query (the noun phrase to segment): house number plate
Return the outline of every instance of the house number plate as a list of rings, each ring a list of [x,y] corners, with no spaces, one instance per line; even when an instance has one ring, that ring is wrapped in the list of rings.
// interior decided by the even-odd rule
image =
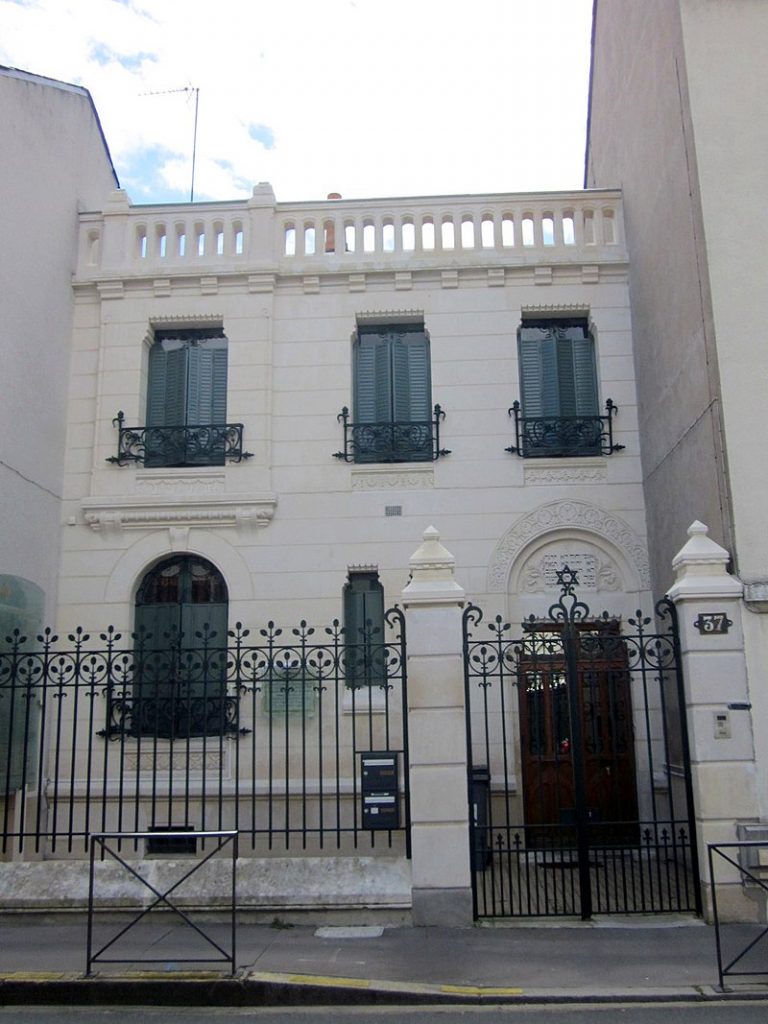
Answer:
[[[702,635],[718,635],[727,634],[733,623],[724,612],[714,612],[710,613],[700,613],[698,617],[694,622],[694,625]]]

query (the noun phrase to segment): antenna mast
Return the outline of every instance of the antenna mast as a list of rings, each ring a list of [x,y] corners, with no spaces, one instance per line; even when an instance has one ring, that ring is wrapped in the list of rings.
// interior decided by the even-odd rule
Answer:
[[[194,189],[196,158],[199,103],[199,87],[186,86],[182,88],[147,92],[140,95],[151,96],[185,93],[188,97],[193,92],[195,96],[195,104],[192,155],[191,184],[190,191],[190,202],[194,202]]]

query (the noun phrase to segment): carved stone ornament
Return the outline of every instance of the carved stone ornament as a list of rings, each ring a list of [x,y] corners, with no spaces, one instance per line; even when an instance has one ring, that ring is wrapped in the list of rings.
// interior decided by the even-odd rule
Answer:
[[[545,467],[534,467],[524,466],[525,485],[539,485],[597,483],[605,482],[607,478],[607,468],[604,462],[600,465],[577,465]]]
[[[115,535],[124,530],[187,526],[256,528],[267,526],[274,516],[277,500],[275,495],[268,494],[255,497],[234,495],[207,498],[202,497],[186,500],[182,498],[133,501],[84,500],[81,506],[85,522],[96,532]]]
[[[558,501],[542,506],[521,518],[501,539],[493,553],[489,566],[488,579],[488,591],[498,593],[506,591],[511,569],[525,546],[538,537],[554,531],[579,530],[591,533],[607,541],[622,552],[636,569],[642,589],[650,589],[650,575],[647,548],[628,524],[616,515],[581,501]],[[600,589],[613,589],[604,584]],[[610,578],[610,573],[605,579],[606,584]]]
[[[434,487],[434,472],[431,466],[417,469],[412,469],[400,471],[367,469],[363,470],[352,469],[351,474],[351,490],[369,491],[374,490],[406,490],[430,488]]]
[[[613,562],[586,551],[557,551],[535,556],[527,561],[520,575],[521,589],[529,593],[556,592],[561,588],[556,575],[566,564],[578,574],[580,588],[614,592],[622,589],[621,575]]]

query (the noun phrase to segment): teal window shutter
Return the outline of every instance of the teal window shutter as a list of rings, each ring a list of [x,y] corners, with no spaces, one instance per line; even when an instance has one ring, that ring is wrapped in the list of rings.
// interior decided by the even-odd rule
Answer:
[[[432,459],[430,358],[428,340],[423,329],[409,326],[398,326],[391,328],[362,328],[353,349],[353,422],[360,425],[378,425],[379,429],[369,432],[359,431],[356,440],[356,461],[404,461]],[[423,424],[422,431],[397,431],[396,426],[409,424]]]
[[[344,589],[345,664],[347,685],[351,687],[384,685],[386,678],[386,661],[384,624],[384,592],[376,572],[355,572],[350,574]]]
[[[159,334],[149,353],[146,427],[163,429],[155,432],[149,431],[146,438],[145,466],[217,465],[224,463],[224,433],[179,430],[177,434],[168,433],[170,428],[226,426],[227,372],[227,340],[222,334],[205,331],[189,331],[181,334],[169,333]]]

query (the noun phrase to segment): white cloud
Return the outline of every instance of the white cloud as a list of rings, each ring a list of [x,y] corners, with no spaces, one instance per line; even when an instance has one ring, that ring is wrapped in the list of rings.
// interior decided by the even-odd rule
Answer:
[[[334,189],[350,196],[579,188],[582,174],[591,0],[482,0],[451,6],[437,0],[220,0],[215,4],[193,0],[34,0],[24,4],[0,0],[0,62],[88,87],[94,98],[120,177],[125,179],[144,151],[170,151],[175,158],[156,164],[169,193],[151,193],[158,201],[188,192],[194,106],[190,94],[142,95],[193,86],[200,89],[196,197],[233,198],[247,194],[252,183],[269,179],[281,199],[317,198]],[[262,125],[275,139],[270,149],[251,134],[252,125]]]

